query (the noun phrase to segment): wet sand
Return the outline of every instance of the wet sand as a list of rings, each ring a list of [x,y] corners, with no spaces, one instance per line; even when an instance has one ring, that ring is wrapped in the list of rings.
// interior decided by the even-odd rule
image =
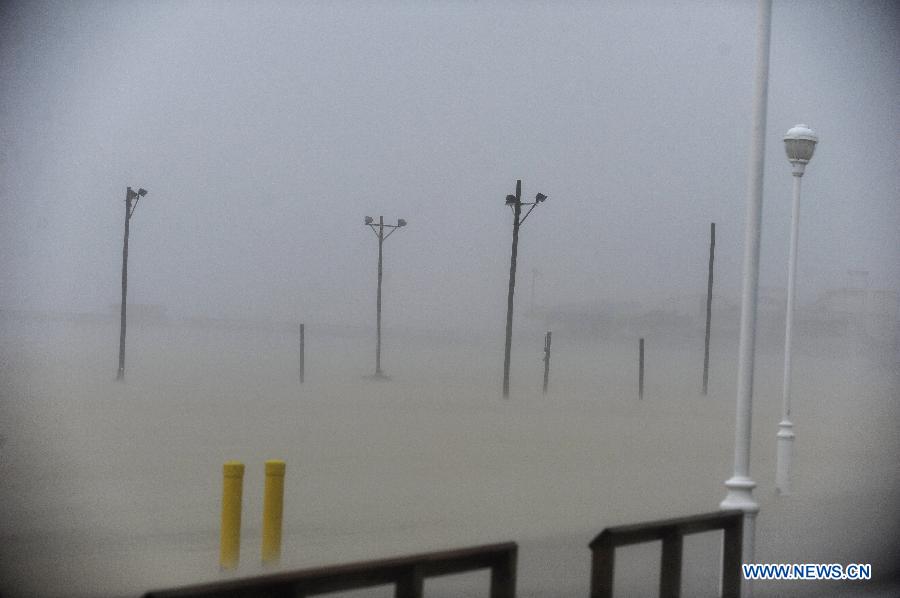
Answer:
[[[391,382],[366,381],[374,362],[371,337],[325,333],[307,324],[306,384],[298,384],[296,332],[161,324],[133,325],[129,330],[126,384],[114,382],[118,328],[112,323],[5,319],[3,325],[0,436],[0,577],[3,596],[136,596],[147,590],[258,573],[264,460],[286,460],[283,570],[511,540],[520,542],[519,596],[587,596],[591,538],[607,526],[716,510],[733,463],[736,338],[714,342],[709,396],[701,397],[702,333],[694,340],[647,336],[647,376],[644,401],[637,401],[637,342],[624,339],[574,341],[555,331],[549,395],[541,395],[543,333],[523,329],[514,338],[512,397],[501,399],[502,338],[464,343],[385,335],[384,365]],[[795,364],[794,414],[797,433],[793,497],[774,495],[775,434],[780,413],[781,353],[777,345],[759,347],[756,369],[751,474],[758,484],[757,562],[872,563],[875,580],[897,579],[900,560],[898,398],[897,356],[874,355],[855,339],[800,339]],[[218,571],[218,530],[222,463],[230,458],[245,462],[242,561],[236,574]],[[659,545],[623,549],[617,560],[617,591],[626,596],[654,595],[658,581]],[[684,596],[715,596],[718,535],[690,537],[685,546]],[[758,596],[834,594],[865,595],[896,590],[864,582],[759,582]],[[487,596],[486,572],[426,582],[428,596]],[[391,596],[382,588],[345,596]]]

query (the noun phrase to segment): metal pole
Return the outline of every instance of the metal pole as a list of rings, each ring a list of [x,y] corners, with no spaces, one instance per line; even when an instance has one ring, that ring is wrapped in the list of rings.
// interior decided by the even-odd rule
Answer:
[[[516,200],[514,206],[514,218],[508,293],[505,347],[503,385],[503,397],[508,399],[509,393],[509,382],[511,347],[511,340],[513,316],[513,305],[516,270],[518,236],[519,230],[521,210],[521,180],[517,180],[516,189]]]
[[[301,385],[304,381],[305,369],[305,326],[302,322],[300,325],[300,340],[299,363],[299,378]]]
[[[782,417],[777,435],[776,486],[778,494],[789,494],[791,490],[790,485],[790,474],[794,439],[795,435],[790,417],[791,386],[792,380],[792,345],[794,306],[796,282],[796,266],[798,250],[800,211],[800,197],[802,170],[798,173],[795,169],[793,181],[792,228],[791,232],[786,311]]]
[[[129,231],[133,191],[128,187],[126,192],[123,255],[121,285],[120,337],[119,348],[119,360],[116,381],[124,381],[125,353],[126,323],[127,270]]]
[[[379,216],[378,243],[378,270],[377,293],[377,316],[376,339],[376,367],[375,376],[382,376],[381,363],[381,322],[382,300],[383,248],[384,236],[384,232],[383,216]]]
[[[749,475],[752,409],[752,396],[759,268],[767,98],[769,53],[771,24],[771,0],[759,0],[758,9],[756,60],[751,148],[749,164],[743,273],[742,304],[739,349],[739,366],[737,384],[734,468],[733,476],[724,483],[729,491],[719,507],[723,509],[738,509],[745,512],[742,557],[745,562],[754,562],[755,518],[760,508],[751,494],[756,485]],[[752,586],[745,579],[742,593],[746,598],[752,595]]]
[[[713,271],[715,247],[715,223],[710,223],[710,243],[708,273],[708,283],[706,307],[705,349],[704,354],[703,380],[702,391],[703,396],[707,395],[708,391],[709,355],[710,342],[711,320],[711,310],[713,283]]]
[[[551,349],[551,339],[552,335],[551,331],[548,331],[545,336],[544,357],[544,365],[543,388],[543,394],[547,394],[549,377],[549,369]]]
[[[639,341],[639,399],[640,401],[643,397],[644,381],[644,338],[640,338]]]

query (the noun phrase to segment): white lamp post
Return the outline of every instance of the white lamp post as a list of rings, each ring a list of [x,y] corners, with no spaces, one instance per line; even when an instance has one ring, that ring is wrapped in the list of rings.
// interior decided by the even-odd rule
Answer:
[[[790,129],[784,137],[785,147],[788,159],[792,165],[793,190],[792,227],[790,241],[785,334],[782,417],[777,436],[776,489],[779,494],[790,494],[790,473],[793,450],[793,443],[795,436],[790,418],[791,383],[792,377],[792,339],[799,228],[801,178],[804,173],[806,165],[812,158],[818,139],[814,132],[805,125],[800,124]]]
[[[755,533],[755,519],[760,507],[751,494],[756,485],[750,476],[750,464],[752,401],[759,267],[767,102],[768,74],[771,22],[771,0],[759,0],[758,5],[756,58],[751,142],[749,163],[741,312],[736,406],[734,470],[732,477],[726,481],[727,493],[719,508],[741,510],[744,514],[744,526],[742,540],[742,559],[744,563],[754,563]],[[752,586],[748,580],[743,580],[741,594],[746,598],[752,597]]]

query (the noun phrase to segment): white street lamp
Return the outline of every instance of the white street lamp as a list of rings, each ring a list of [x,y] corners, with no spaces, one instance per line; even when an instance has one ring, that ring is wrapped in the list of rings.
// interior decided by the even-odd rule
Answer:
[[[750,461],[753,381],[759,268],[767,100],[772,0],[758,0],[756,58],[752,126],[748,181],[739,348],[736,408],[734,469],[732,477],[726,481],[727,495],[720,505],[722,509],[738,509],[744,512],[744,526],[742,538],[742,562],[754,562],[755,542],[755,519],[760,507],[751,494],[756,485],[750,476]],[[747,598],[752,597],[752,586],[748,580],[743,580],[741,594]]]
[[[790,241],[785,334],[782,417],[777,435],[776,489],[779,494],[790,494],[790,473],[795,435],[790,417],[791,382],[792,376],[792,340],[799,228],[801,178],[804,173],[806,165],[812,158],[818,139],[814,132],[805,125],[801,124],[790,129],[783,138],[788,159],[792,165],[793,189],[792,226]]]

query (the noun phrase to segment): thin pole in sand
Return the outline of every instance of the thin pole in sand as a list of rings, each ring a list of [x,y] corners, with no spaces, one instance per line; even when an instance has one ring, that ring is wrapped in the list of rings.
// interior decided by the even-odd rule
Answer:
[[[301,385],[304,381],[305,371],[305,325],[301,322],[299,332],[300,335],[299,340],[300,344],[299,349],[299,378]]]
[[[544,364],[543,387],[543,394],[547,394],[548,388],[551,345],[551,338],[552,334],[550,330],[545,334],[544,355]]]
[[[709,357],[711,322],[711,310],[713,283],[713,272],[715,248],[715,224],[713,221],[710,225],[710,241],[708,271],[708,282],[706,308],[705,346],[704,355],[703,378],[702,389],[702,393],[705,397],[708,392]]]
[[[640,401],[643,398],[644,390],[644,338],[639,338],[639,365],[638,388],[638,397]]]

